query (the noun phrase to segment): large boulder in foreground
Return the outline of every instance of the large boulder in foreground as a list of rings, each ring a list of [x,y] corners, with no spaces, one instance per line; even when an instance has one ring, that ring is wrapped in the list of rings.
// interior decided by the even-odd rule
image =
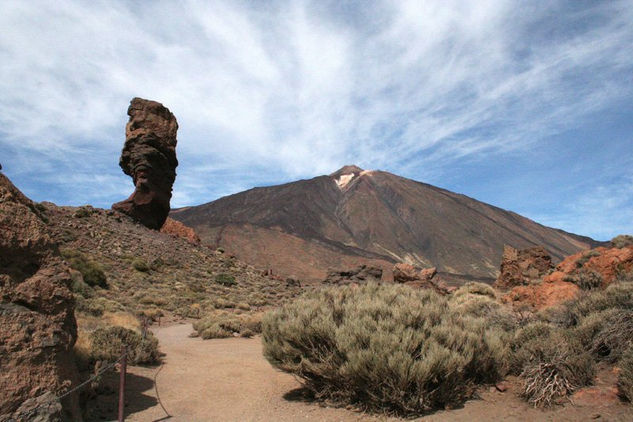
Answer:
[[[553,269],[552,259],[544,247],[541,246],[519,250],[505,244],[500,270],[500,274],[493,286],[500,289],[508,289],[517,286],[528,285],[541,279]]]
[[[72,351],[77,335],[77,329],[74,313],[74,298],[69,288],[70,280],[68,269],[59,255],[56,245],[49,234],[44,216],[32,201],[25,197],[4,175],[0,174],[0,414],[0,420],[34,420],[49,421],[62,419],[81,420],[77,395],[72,393],[60,402],[56,398],[78,384],[78,375]]]
[[[125,174],[132,177],[136,189],[129,198],[124,201],[113,204],[112,209],[130,216],[149,228],[159,230],[163,225],[170,210],[170,201],[178,163],[176,156],[177,133],[178,125],[175,117],[169,110],[160,103],[139,98],[134,98],[128,109],[129,121],[126,127],[126,139],[119,163]]]

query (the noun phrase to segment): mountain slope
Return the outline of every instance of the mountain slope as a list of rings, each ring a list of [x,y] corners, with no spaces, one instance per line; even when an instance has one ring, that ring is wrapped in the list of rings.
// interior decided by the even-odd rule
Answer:
[[[557,259],[595,245],[594,240],[543,226],[519,215],[446,190],[381,171],[365,171],[355,166],[345,166],[333,174],[276,186],[256,188],[202,205],[173,211],[172,217],[196,229],[204,241],[227,249],[249,263],[285,275],[314,280],[322,278],[329,268],[344,269],[360,263],[372,263],[388,268],[393,262],[405,262],[424,267],[435,266],[447,277],[457,279],[491,279],[496,276],[504,243],[519,248],[542,245]]]

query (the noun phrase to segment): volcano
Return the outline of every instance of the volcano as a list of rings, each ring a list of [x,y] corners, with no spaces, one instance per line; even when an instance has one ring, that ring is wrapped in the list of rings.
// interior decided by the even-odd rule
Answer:
[[[221,247],[252,265],[279,275],[309,281],[322,280],[329,270],[348,269],[361,264],[381,266],[386,271],[387,277],[394,263],[403,262],[419,267],[435,267],[444,279],[457,283],[469,280],[492,282],[497,275],[504,245],[522,248],[543,245],[556,261],[566,256],[600,244],[592,239],[544,226],[520,215],[447,190],[382,171],[370,171],[348,164],[332,174],[270,187],[258,187],[204,204],[172,211],[171,217],[195,229],[204,242],[214,247]]]

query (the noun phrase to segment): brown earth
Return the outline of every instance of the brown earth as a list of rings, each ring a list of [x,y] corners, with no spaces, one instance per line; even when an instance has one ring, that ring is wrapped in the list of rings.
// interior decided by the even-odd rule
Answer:
[[[193,244],[199,244],[201,240],[194,230],[191,228],[186,226],[180,222],[172,219],[168,217],[162,227],[160,231],[174,236],[182,238]]]
[[[485,421],[496,420],[519,421],[587,421],[596,419],[612,421],[630,421],[631,408],[627,404],[611,401],[586,407],[584,402],[576,407],[567,401],[551,410],[534,409],[516,395],[521,383],[517,378],[509,378],[506,383],[508,390],[502,393],[494,387],[480,388],[479,399],[467,401],[462,408],[440,411],[415,419],[403,419],[379,415],[366,414],[350,409],[329,407],[310,401],[303,392],[300,383],[291,375],[274,370],[262,356],[261,342],[259,338],[246,339],[236,338],[206,341],[188,336],[192,329],[188,323],[154,329],[165,355],[163,368],[132,367],[129,379],[129,400],[127,421],[156,421],[160,420],[181,421],[267,421],[292,422],[301,420],[349,422],[354,421]],[[109,404],[105,398],[102,408],[111,410],[104,417],[114,418],[116,394],[114,389]],[[152,379],[156,376],[161,402],[172,417],[168,419],[157,401]],[[115,385],[116,375],[110,380]],[[605,383],[598,380],[600,387]]]
[[[347,270],[362,264],[381,267],[387,276],[395,263],[402,262],[422,268],[435,267],[445,280],[459,283],[472,280],[492,282],[497,276],[504,244],[520,249],[542,245],[556,261],[565,256],[598,245],[592,239],[549,228],[521,216],[452,192],[381,171],[366,171],[354,166],[347,166],[332,174],[276,186],[256,188],[222,198],[207,204],[172,211],[171,217],[193,227],[203,240],[214,247],[223,247],[246,262],[259,267],[272,269],[274,273],[304,280],[320,281],[332,270]]]

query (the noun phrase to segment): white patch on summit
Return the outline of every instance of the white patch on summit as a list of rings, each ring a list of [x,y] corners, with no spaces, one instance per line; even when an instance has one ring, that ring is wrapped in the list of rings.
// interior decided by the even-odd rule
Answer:
[[[356,176],[352,173],[353,174],[349,174],[341,175],[336,181],[337,186],[342,190],[344,187],[348,185],[350,181]]]

